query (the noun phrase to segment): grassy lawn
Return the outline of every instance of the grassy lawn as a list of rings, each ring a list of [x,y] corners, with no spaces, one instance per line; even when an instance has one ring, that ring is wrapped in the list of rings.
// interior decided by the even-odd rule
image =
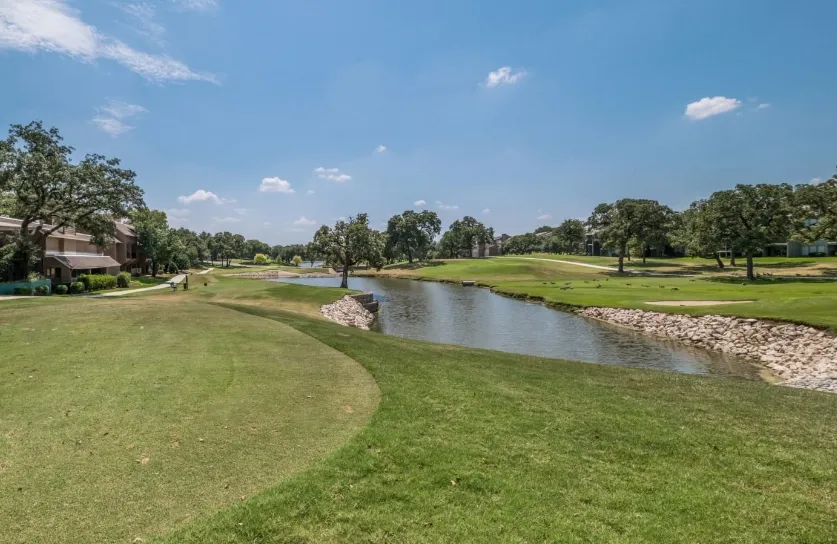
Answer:
[[[248,500],[159,539],[165,543],[392,542],[777,542],[830,542],[837,529],[837,463],[836,396],[753,383],[559,361],[423,343],[354,330],[261,307],[240,309],[295,327],[363,364],[374,376],[382,391],[382,401],[369,426],[334,456]]]
[[[794,321],[837,329],[837,281],[826,278],[799,279],[763,278],[752,282],[740,277],[722,277],[711,275],[692,277],[674,277],[619,275],[607,271],[552,261],[502,257],[502,258],[435,261],[426,265],[397,265],[383,269],[380,274],[388,276],[443,281],[475,280],[502,294],[540,300],[557,305],[622,307],[703,315],[710,314],[736,315]],[[706,301],[745,300],[753,302],[743,304],[696,307],[666,307],[647,304],[651,301]],[[597,264],[604,258],[594,257],[590,262]],[[375,276],[375,271],[357,273]],[[775,258],[777,265],[788,260]]]
[[[260,543],[301,542],[831,542],[837,529],[837,396],[758,383],[562,361],[418,342],[344,327],[313,317],[318,306],[345,294],[340,290],[208,276],[188,290],[109,300],[52,298],[41,304],[9,301],[0,315],[0,493],[0,543],[61,542]]]
[[[197,297],[137,297],[129,300],[56,300],[48,309],[40,305],[5,307],[0,315],[0,514],[2,543],[127,542],[157,534],[224,508],[306,468],[338,447],[365,425],[378,400],[378,389],[369,374],[347,356],[287,326],[200,302]]]

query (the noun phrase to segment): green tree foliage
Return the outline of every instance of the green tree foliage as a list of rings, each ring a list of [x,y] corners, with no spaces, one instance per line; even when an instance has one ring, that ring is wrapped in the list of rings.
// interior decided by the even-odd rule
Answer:
[[[152,276],[156,276],[161,265],[165,268],[169,263],[172,253],[170,232],[165,212],[146,208],[134,209],[130,214],[131,223],[135,230],[138,242],[147,259],[151,261]]]
[[[661,228],[660,224],[666,215],[667,207],[660,205],[657,201],[642,199],[621,199],[614,203],[602,203],[597,206],[588,220],[588,225],[595,230],[603,245],[619,249],[618,268],[619,272],[624,272],[624,258],[627,254],[628,245],[633,237],[644,243],[654,238]]]
[[[550,233],[554,231],[555,229],[556,228],[547,225],[543,225],[538,227],[534,230],[534,234],[546,233]]]
[[[253,260],[254,264],[259,265],[265,265],[269,264],[270,261],[268,257],[263,253],[257,253],[253,258]]]
[[[435,236],[439,235],[441,228],[441,221],[435,212],[426,210],[419,212],[409,210],[390,218],[387,225],[388,247],[394,249],[393,254],[398,253],[405,255],[411,264],[414,258],[421,260],[425,259],[431,244]]]
[[[0,193],[4,194],[3,203],[4,213],[22,220],[21,236],[10,242],[19,244],[15,252],[20,258],[21,267],[19,274],[25,277],[34,258],[28,253],[35,250],[38,259],[46,237],[64,227],[72,227],[92,235],[95,243],[104,246],[111,242],[114,231],[114,219],[125,217],[132,210],[143,206],[143,192],[134,182],[136,176],[133,171],[121,168],[119,160],[90,153],[74,165],[71,157],[74,148],[63,144],[63,140],[56,128],[45,129],[40,121],[25,125],[12,125],[7,139],[0,142]]]
[[[503,250],[504,254],[511,254],[516,255],[529,254],[539,249],[541,243],[541,239],[533,233],[526,233],[526,234],[510,237],[503,245]]]
[[[465,216],[463,219],[454,221],[446,234],[450,233],[445,243],[453,245],[452,256],[470,256],[472,248],[479,243],[490,243],[493,239],[494,233],[492,228],[488,228],[482,223],[470,216]]]
[[[709,215],[709,220],[721,224],[722,228],[710,227],[710,233],[728,236],[731,247],[745,254],[747,261],[747,278],[755,279],[753,256],[770,243],[780,240],[787,240],[793,232],[795,212],[793,188],[787,184],[773,185],[769,184],[747,185],[740,184],[733,189],[713,193],[706,203],[706,211]],[[725,240],[713,240],[719,244]]]
[[[296,255],[292,258],[292,262],[293,266],[299,267],[302,262],[303,262],[303,258],[299,255]]]
[[[305,254],[305,260],[310,263],[311,267],[313,267],[316,261],[322,259],[322,255],[320,249],[314,242],[309,242],[305,247],[304,256]]]
[[[257,254],[269,254],[271,247],[269,244],[254,239],[252,240],[247,240],[245,243],[245,250],[243,258],[250,259],[254,260]]]
[[[553,234],[548,242],[550,244],[554,244],[555,252],[558,253],[572,254],[584,251],[584,247],[586,231],[584,224],[581,220],[575,219],[567,219],[554,229]]]
[[[319,249],[332,265],[342,267],[341,288],[348,288],[348,276],[350,268],[360,263],[365,262],[374,267],[379,268],[383,265],[383,252],[386,240],[380,233],[370,228],[367,214],[362,213],[346,221],[338,220],[332,229],[324,225],[315,233],[314,242]]]
[[[810,243],[820,240],[837,240],[837,173],[828,180],[819,184],[809,184],[797,185],[795,193],[795,213],[797,224],[797,238],[805,242]]]

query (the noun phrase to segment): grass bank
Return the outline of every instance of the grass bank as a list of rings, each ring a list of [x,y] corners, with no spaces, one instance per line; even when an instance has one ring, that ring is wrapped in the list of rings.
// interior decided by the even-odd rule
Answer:
[[[363,364],[374,376],[382,392],[382,401],[370,424],[345,447],[311,469],[223,512],[159,539],[164,543],[393,542],[829,542],[837,530],[837,461],[832,454],[837,445],[833,421],[837,414],[837,396],[754,383],[568,362],[423,343],[359,331],[265,308],[239,307],[241,311],[292,326]]]

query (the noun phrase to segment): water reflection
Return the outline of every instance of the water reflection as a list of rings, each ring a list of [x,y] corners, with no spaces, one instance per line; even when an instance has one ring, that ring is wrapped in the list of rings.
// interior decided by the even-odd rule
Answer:
[[[624,328],[612,326],[535,304],[496,295],[485,289],[447,284],[385,278],[354,278],[350,279],[350,288],[373,292],[381,304],[375,327],[381,332],[391,335],[436,342],[572,360],[667,370],[686,373],[717,374],[759,379],[757,367],[739,359],[666,341],[658,340]],[[280,280],[319,286],[339,286],[339,278],[301,278]]]

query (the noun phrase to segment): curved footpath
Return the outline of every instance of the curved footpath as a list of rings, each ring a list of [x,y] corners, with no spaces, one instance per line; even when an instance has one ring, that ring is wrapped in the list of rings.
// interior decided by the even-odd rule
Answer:
[[[698,347],[730,354],[759,362],[768,368],[781,380],[781,385],[831,392],[837,392],[837,337],[812,327],[750,318],[743,318],[714,315],[695,317],[689,315],[614,308],[590,307],[577,311],[580,315],[627,327],[650,335],[672,339]]]

